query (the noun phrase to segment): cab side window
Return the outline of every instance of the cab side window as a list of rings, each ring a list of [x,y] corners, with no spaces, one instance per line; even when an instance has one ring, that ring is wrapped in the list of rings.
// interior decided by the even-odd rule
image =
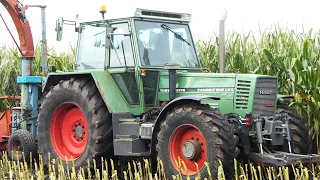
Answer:
[[[121,23],[117,24],[114,24],[111,26],[115,29],[113,33],[112,42],[113,46],[110,50],[110,59],[109,64],[110,68],[132,67],[134,67],[134,61],[133,50],[131,44],[131,37],[124,34],[129,34],[128,23]],[[134,71],[130,72],[124,72],[126,73],[120,72],[110,74],[113,78],[121,93],[126,100],[129,105],[132,106],[139,105],[140,103],[139,93],[136,79]]]
[[[129,34],[129,32],[128,23],[121,23],[119,24],[114,24],[111,26],[115,29],[114,34],[112,39],[113,46],[110,50],[110,67],[123,67],[127,66],[132,67],[134,66],[134,60],[132,47],[131,42],[131,37],[127,35],[123,35],[125,34]]]

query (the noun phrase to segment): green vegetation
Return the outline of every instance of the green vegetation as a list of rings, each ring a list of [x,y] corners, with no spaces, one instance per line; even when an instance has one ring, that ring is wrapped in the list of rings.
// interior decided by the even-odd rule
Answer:
[[[20,88],[16,82],[16,77],[21,75],[21,62],[18,49],[14,48],[9,48],[6,46],[2,46],[0,49],[0,96],[9,95],[13,95],[20,96]],[[65,52],[58,54],[52,49],[48,50],[48,65],[56,66],[57,70],[62,71],[71,71],[74,60],[75,55],[75,51],[72,47],[71,50],[65,53]],[[41,47],[39,43],[35,50],[35,61],[34,65],[33,70],[34,75],[41,75]],[[9,107],[10,102],[4,101],[0,101],[0,112]]]

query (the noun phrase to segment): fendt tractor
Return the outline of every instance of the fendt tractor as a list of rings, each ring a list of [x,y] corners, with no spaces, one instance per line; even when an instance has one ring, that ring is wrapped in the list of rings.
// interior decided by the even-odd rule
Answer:
[[[234,170],[234,159],[266,165],[283,166],[319,162],[319,155],[309,153],[310,138],[308,128],[299,114],[280,99],[293,97],[277,94],[278,84],[277,77],[252,74],[204,73],[199,61],[189,25],[191,14],[166,12],[142,9],[137,9],[133,17],[116,19],[105,19],[106,7],[101,5],[102,20],[79,23],[61,18],[56,21],[57,40],[61,41],[64,24],[74,25],[78,38],[73,72],[60,72],[53,66],[47,67],[46,62],[42,62],[43,73],[41,77],[32,75],[34,52],[30,27],[25,15],[25,7],[15,0],[0,0],[4,4],[15,23],[19,35],[22,58],[22,75],[16,78],[21,87],[21,106],[10,109],[10,119],[10,132],[5,131],[9,156],[14,159],[28,158],[30,153],[36,155],[41,154],[45,164],[50,159],[60,158],[66,164],[74,159],[76,169],[88,166],[87,160],[96,160],[97,166],[101,165],[101,158],[110,159],[148,158],[157,163],[157,157],[163,162],[165,172],[168,177],[178,174],[179,159],[185,163],[186,169],[181,167],[182,176],[197,177],[197,168],[202,178],[211,175],[216,178],[220,159],[223,165],[226,176],[230,180]],[[13,157],[13,153],[18,150],[24,153]],[[210,173],[204,163],[208,162]]]

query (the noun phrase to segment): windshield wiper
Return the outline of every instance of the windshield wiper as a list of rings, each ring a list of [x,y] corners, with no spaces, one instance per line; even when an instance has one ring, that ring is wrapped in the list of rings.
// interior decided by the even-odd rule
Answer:
[[[168,30],[172,32],[176,38],[180,40],[186,42],[190,47],[190,43],[181,36],[181,35],[174,31],[168,26],[164,24],[162,24],[161,27],[166,30],[168,31]]]

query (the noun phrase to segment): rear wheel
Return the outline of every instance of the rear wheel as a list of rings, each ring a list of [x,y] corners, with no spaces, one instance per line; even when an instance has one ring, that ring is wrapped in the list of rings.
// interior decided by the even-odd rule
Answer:
[[[277,113],[287,113],[289,117],[289,127],[292,136],[291,147],[293,153],[302,154],[308,154],[311,138],[309,135],[308,131],[308,127],[305,123],[302,118],[297,112],[294,108],[290,107],[286,104],[280,103],[277,106]],[[282,151],[289,152],[288,143],[286,139],[285,139],[283,147]]]
[[[18,129],[20,130],[17,130],[12,134],[11,135],[8,142],[8,155],[11,160],[22,162],[25,160],[28,164],[30,161],[30,157],[35,158],[36,158],[37,152],[37,146],[33,136],[32,135],[29,131],[22,129]]]
[[[175,162],[179,163],[179,158],[185,163],[187,172],[182,164],[181,168],[181,172],[185,180],[187,173],[193,180],[197,175],[197,168],[202,178],[209,177],[209,173],[204,165],[207,161],[213,178],[216,178],[220,159],[223,164],[225,174],[227,179],[232,179],[234,168],[233,161],[237,142],[237,138],[233,135],[233,130],[228,122],[217,112],[207,106],[191,104],[178,107],[168,113],[166,118],[162,123],[159,131],[157,137],[158,142],[156,147],[159,158],[163,161],[167,177],[179,174],[179,168]],[[198,169],[196,166],[198,163]]]
[[[101,157],[109,158],[113,153],[113,142],[111,118],[106,106],[94,82],[87,79],[72,79],[70,80],[62,81],[51,89],[44,98],[39,115],[38,122],[38,133],[39,151],[43,156],[45,163],[48,159],[48,152],[50,155],[50,159],[54,159],[59,158],[65,161],[74,160],[76,169],[88,167],[88,158],[91,162],[91,169],[93,166],[92,160],[95,159],[99,167],[100,163]]]

